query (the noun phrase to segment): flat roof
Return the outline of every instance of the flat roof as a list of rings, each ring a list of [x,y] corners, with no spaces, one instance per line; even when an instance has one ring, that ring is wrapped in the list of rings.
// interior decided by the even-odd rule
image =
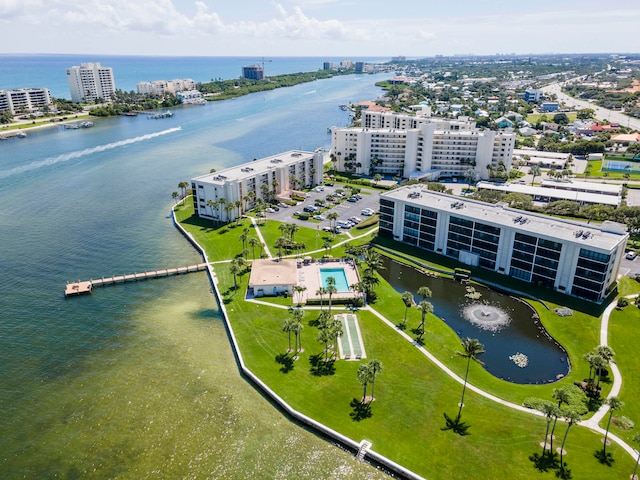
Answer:
[[[535,157],[547,159],[558,159],[567,160],[570,154],[566,153],[541,151],[534,150],[520,149],[514,149],[513,154],[518,156],[527,155],[531,157]]]
[[[285,285],[292,286],[297,284],[297,269],[296,260],[281,260],[279,261],[268,259],[253,260],[249,282],[249,287],[257,288],[281,285]]]
[[[560,200],[567,200],[579,202],[598,203],[613,206],[619,206],[621,202],[621,198],[617,196],[613,195],[583,192],[572,190],[563,190],[554,188],[533,186],[522,184],[510,183],[497,185],[489,182],[479,182],[475,185],[480,189],[496,190],[508,193],[520,193],[533,196],[548,197]]]
[[[575,243],[609,252],[616,248],[620,242],[626,241],[627,235],[624,228],[620,229],[620,224],[610,222],[606,225],[596,225],[550,217],[526,211],[509,208],[503,204],[491,204],[471,199],[430,191],[418,185],[399,188],[379,195],[382,199],[386,198],[394,199],[423,207],[441,211],[446,211],[457,216],[490,224],[516,230],[526,234],[531,234],[561,241]]]
[[[309,152],[298,150],[293,150],[267,157],[251,162],[245,163],[218,171],[193,178],[195,181],[218,184],[224,184],[224,182],[231,180],[237,180],[257,175],[266,173],[278,167],[293,164],[306,159],[313,158],[316,152]]]
[[[584,190],[590,192],[606,192],[612,195],[621,195],[622,189],[622,185],[590,182],[573,181],[568,181],[550,180],[549,179],[541,181],[541,186],[545,188],[559,188],[571,190]]]

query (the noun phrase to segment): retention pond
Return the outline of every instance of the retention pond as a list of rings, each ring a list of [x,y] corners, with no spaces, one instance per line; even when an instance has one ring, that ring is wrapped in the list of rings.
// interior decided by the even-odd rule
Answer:
[[[433,277],[383,256],[384,269],[379,273],[399,292],[410,291],[418,302],[422,299],[416,295],[419,287],[426,286],[432,290],[432,298],[428,299],[434,305],[434,314],[448,324],[461,338],[477,338],[484,346],[485,352],[480,358],[488,372],[499,378],[518,384],[536,384],[553,382],[568,374],[570,367],[566,352],[542,327],[534,309],[523,301],[481,286],[474,286],[476,298],[469,298],[467,294],[473,295],[466,286],[449,279]],[[425,332],[428,336],[428,324]]]

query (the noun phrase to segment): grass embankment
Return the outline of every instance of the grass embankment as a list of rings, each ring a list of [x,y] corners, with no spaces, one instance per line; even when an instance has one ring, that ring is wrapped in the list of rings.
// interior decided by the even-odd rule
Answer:
[[[368,409],[359,405],[363,387],[355,380],[359,362],[341,361],[325,364],[322,344],[317,341],[318,330],[314,325],[318,312],[313,310],[306,311],[301,336],[304,351],[295,363],[287,353],[287,334],[282,331],[282,322],[289,315],[286,309],[254,304],[243,300],[249,274],[239,277],[240,290],[234,290],[232,277],[224,266],[218,266],[216,271],[234,330],[247,366],[296,409],[357,441],[363,438],[371,440],[376,451],[428,478],[464,478],[472,472],[476,479],[554,477],[554,472],[539,473],[529,457],[539,452],[545,429],[544,419],[499,405],[468,390],[462,420],[471,425],[470,436],[462,437],[441,428],[445,425],[443,414],[456,415],[462,387],[433,364],[399,334],[367,311],[358,312],[367,358],[380,360],[384,368],[375,383],[375,400]],[[560,319],[539,308],[543,321],[549,332],[565,346],[574,363],[574,370],[570,377],[557,384],[529,386],[512,384],[494,378],[476,364],[471,364],[470,382],[517,403],[529,396],[549,398],[553,388],[587,375],[588,371],[580,356],[598,345],[599,320],[586,314]],[[583,428],[573,427],[568,436],[566,460],[574,478],[621,478],[632,472],[633,460],[614,444],[610,448],[616,461],[611,467],[601,465],[593,455],[601,446],[600,437]],[[460,341],[451,329],[435,317],[429,316],[424,346],[459,374],[464,374],[465,363],[462,358],[452,356],[460,347]],[[205,228],[190,220],[182,223],[209,252],[211,260],[230,258],[239,252],[238,236],[242,229],[231,229],[223,234]],[[393,321],[401,320],[404,310],[399,294],[381,280],[378,300],[374,307]],[[409,316],[407,332],[419,324],[419,313],[413,309]],[[564,424],[559,424],[556,435],[560,441],[565,429]],[[184,218],[187,208],[178,213]]]

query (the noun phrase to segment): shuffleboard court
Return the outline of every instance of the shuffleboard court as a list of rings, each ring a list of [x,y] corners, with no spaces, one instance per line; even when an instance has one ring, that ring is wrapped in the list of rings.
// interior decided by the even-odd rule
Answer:
[[[346,360],[359,360],[366,357],[365,351],[357,318],[355,314],[346,313],[346,314],[337,314],[335,318],[341,320],[343,328],[343,334],[340,338],[339,347],[340,353],[340,357]]]

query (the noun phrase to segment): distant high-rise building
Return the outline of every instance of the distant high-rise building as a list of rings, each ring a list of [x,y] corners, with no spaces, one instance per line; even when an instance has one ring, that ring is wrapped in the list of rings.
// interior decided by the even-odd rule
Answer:
[[[356,74],[360,74],[364,72],[364,66],[365,66],[364,62],[356,62],[355,65],[355,72]]]
[[[115,83],[112,68],[108,67],[102,67],[100,63],[83,63],[79,66],[74,66],[67,69],[67,77],[73,102],[92,102],[98,99],[102,99],[106,101],[110,101],[115,93]]]
[[[324,62],[323,65],[323,70],[331,70],[333,69],[333,65],[332,62]]]
[[[392,57],[391,62],[394,63],[401,63],[406,62],[406,57],[404,56],[395,56],[397,57]]]
[[[255,64],[253,65],[244,66],[242,70],[242,74],[243,78],[247,79],[256,80],[264,80],[264,68],[260,65]]]

